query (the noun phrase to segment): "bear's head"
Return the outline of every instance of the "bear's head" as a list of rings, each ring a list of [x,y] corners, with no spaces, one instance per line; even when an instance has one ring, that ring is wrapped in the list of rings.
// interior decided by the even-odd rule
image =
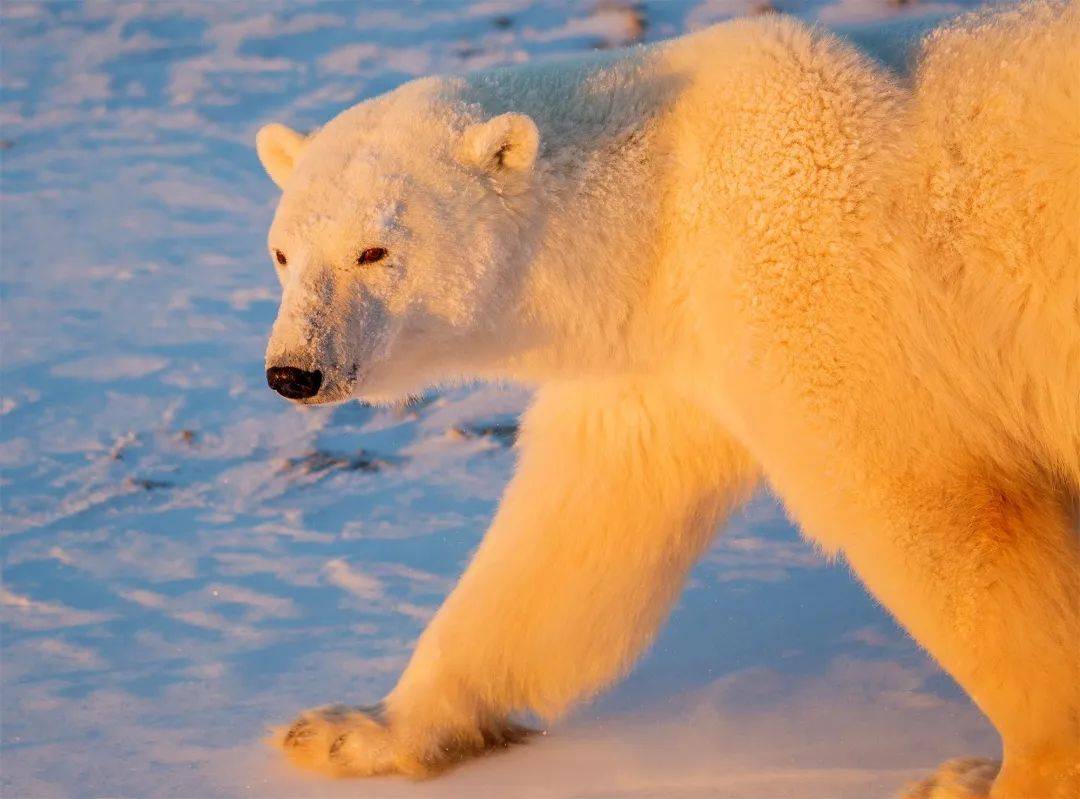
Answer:
[[[264,168],[283,192],[268,236],[269,254],[284,291],[266,354],[267,382],[285,397],[306,404],[337,402],[355,397],[372,402],[392,401],[456,377],[508,347],[506,317],[514,312],[523,270],[519,268],[537,239],[535,172],[540,140],[537,127],[528,116],[516,113],[485,114],[478,106],[448,98],[446,81],[419,81],[349,109],[316,132],[306,136],[279,124],[266,125],[257,134],[257,151]]]

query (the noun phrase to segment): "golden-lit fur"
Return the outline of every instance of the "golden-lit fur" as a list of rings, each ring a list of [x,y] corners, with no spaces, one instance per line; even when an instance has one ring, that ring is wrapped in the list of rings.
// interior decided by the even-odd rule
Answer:
[[[783,18],[734,22],[656,46],[569,64],[428,80],[357,107],[304,142],[285,129],[261,137],[260,152],[285,194],[270,245],[309,255],[283,278],[287,295],[267,360],[298,357],[305,366],[347,356],[357,360],[327,401],[351,394],[382,401],[436,382],[477,376],[537,384],[538,396],[523,421],[518,470],[470,567],[424,634],[401,680],[377,711],[315,710],[279,740],[293,761],[330,774],[427,773],[452,759],[519,736],[507,716],[526,709],[551,719],[620,676],[652,638],[716,527],[764,475],[810,538],[846,559],[872,592],[964,688],[1000,731],[1005,749],[1001,774],[981,763],[954,763],[910,796],[1075,799],[1080,789],[1080,3],[1037,2],[967,17],[927,37],[913,84],[907,87],[831,36]],[[313,240],[308,216],[324,227],[334,208],[387,202],[387,191],[405,191],[411,208],[456,181],[476,212],[475,224],[461,230],[464,207],[429,209],[439,223],[401,239],[418,281],[362,287],[332,260],[336,239]],[[392,152],[409,121],[435,144],[410,167],[431,188],[327,188],[341,153],[363,145]],[[424,254],[446,252],[438,271],[445,309],[425,293]],[[363,299],[347,313],[317,309],[318,302],[339,303],[346,289]],[[468,264],[456,261],[458,235],[477,243]],[[345,146],[362,118],[366,140]],[[381,177],[376,157],[365,174]]]

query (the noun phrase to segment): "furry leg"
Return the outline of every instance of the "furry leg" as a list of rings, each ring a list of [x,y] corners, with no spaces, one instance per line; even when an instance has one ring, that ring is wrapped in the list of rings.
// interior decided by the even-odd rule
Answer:
[[[711,539],[719,521],[752,491],[758,471],[745,453],[707,415],[645,383],[589,381],[544,388],[523,421],[518,468],[491,527],[460,582],[421,637],[411,661],[379,716],[327,714],[304,718],[305,738],[282,741],[286,753],[300,764],[333,774],[367,774],[394,771],[422,774],[493,743],[516,739],[519,731],[506,723],[508,714],[526,709],[552,719],[620,676],[650,642],[680,592],[689,569]]]
[[[1009,480],[981,475],[966,483],[910,487],[886,506],[893,519],[883,521],[882,529],[851,537],[844,548],[847,559],[873,592],[957,680],[992,721],[1002,736],[1004,755],[1000,771],[988,793],[973,793],[976,780],[935,783],[928,796],[1006,799],[1072,799],[1080,795],[1080,551],[1075,500],[1071,491],[1055,488],[1053,478]]]

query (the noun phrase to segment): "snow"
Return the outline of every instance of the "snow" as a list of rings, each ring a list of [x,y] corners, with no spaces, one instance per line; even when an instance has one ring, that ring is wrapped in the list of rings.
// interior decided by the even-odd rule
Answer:
[[[828,563],[800,539],[772,497],[755,498],[700,564],[669,626],[627,681],[523,747],[474,762],[434,782],[331,783],[290,771],[262,742],[268,727],[315,703],[375,700],[391,687],[419,633],[477,544],[512,467],[512,423],[528,397],[523,391],[492,387],[458,388],[406,409],[292,409],[265,387],[261,354],[276,308],[277,286],[263,243],[277,193],[258,165],[252,143],[257,126],[274,119],[308,129],[343,107],[424,73],[478,68],[662,38],[762,6],[737,0],[581,4],[564,2],[183,2],[4,3],[0,8],[2,347],[0,458],[2,473],[2,795],[13,797],[298,797],[743,797],[747,799],[883,797],[949,756],[996,753],[994,733],[969,702],[862,591],[842,563]],[[843,0],[779,5],[848,31],[891,63],[904,64],[904,42],[955,4]]]

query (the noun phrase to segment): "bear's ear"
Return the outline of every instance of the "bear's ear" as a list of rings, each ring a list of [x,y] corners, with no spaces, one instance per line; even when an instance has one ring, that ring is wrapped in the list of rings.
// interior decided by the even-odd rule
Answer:
[[[282,124],[272,123],[261,127],[256,136],[256,147],[258,156],[265,170],[278,187],[283,189],[284,185],[292,171],[306,143],[306,137],[298,132]]]
[[[538,128],[529,116],[518,113],[505,113],[484,122],[472,124],[463,132],[458,149],[459,156],[464,163],[495,173],[503,172],[526,173],[533,167],[538,153],[540,140]]]

